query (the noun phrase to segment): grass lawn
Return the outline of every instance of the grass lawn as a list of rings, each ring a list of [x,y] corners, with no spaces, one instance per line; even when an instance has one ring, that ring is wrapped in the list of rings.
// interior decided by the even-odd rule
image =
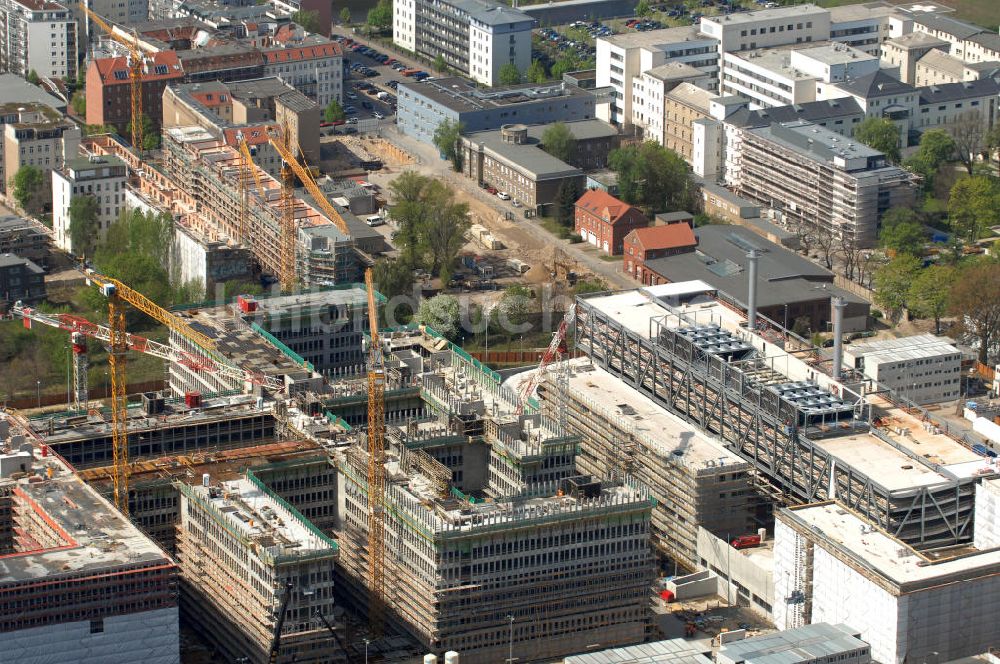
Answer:
[[[954,9],[956,11],[950,15],[957,19],[973,23],[987,28],[994,29],[1000,24],[1000,3],[996,0],[936,0],[934,1]],[[823,7],[833,7],[854,4],[859,4],[869,0],[816,0],[816,4]],[[901,0],[889,0],[895,4],[909,4]]]

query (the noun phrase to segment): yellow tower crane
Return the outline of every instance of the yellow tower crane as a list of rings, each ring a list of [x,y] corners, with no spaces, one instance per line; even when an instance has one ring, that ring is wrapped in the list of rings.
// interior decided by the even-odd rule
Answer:
[[[125,305],[128,304],[146,314],[208,352],[215,349],[214,341],[192,328],[180,318],[162,308],[145,296],[117,280],[88,269],[85,274],[89,282],[97,286],[108,300],[109,314],[109,361],[111,393],[113,459],[113,478],[114,502],[123,514],[128,515],[128,452],[127,429],[127,390],[125,370],[128,338],[125,322]]]
[[[83,12],[115,41],[120,44],[127,50],[131,92],[131,139],[133,148],[138,155],[141,164],[143,152],[143,139],[142,80],[144,63],[146,58],[145,50],[153,50],[142,46],[136,34],[127,36],[115,31],[113,27],[103,18],[88,7],[83,1],[79,5]]]
[[[384,399],[386,376],[383,353],[378,331],[378,312],[371,268],[365,272],[371,342],[369,350],[368,393],[368,426],[367,430],[368,454],[367,478],[368,482],[369,527],[368,538],[370,601],[369,611],[370,629],[375,634],[380,634],[383,627],[385,611],[385,574],[384,503],[385,481],[385,408]],[[291,170],[334,224],[344,233],[349,235],[349,230],[343,218],[318,187],[309,169],[298,162],[285,140],[272,134],[269,139],[282,158],[285,166]]]
[[[255,167],[245,135],[241,132],[237,132],[237,142],[240,154],[240,173],[239,177],[240,195],[239,241],[245,245],[249,243],[249,188],[251,179],[255,182],[258,193],[262,198],[266,195],[258,169]]]

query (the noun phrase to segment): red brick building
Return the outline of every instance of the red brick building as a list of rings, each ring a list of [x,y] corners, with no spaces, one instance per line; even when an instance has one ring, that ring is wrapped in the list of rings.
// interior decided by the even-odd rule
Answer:
[[[575,218],[575,231],[587,242],[612,255],[620,255],[623,250],[624,237],[635,228],[643,228],[649,225],[649,219],[636,208],[623,202],[603,190],[589,190],[576,201]]]
[[[89,64],[86,77],[86,123],[94,125],[113,125],[121,135],[125,136],[127,127],[131,120],[131,90],[129,69],[125,56],[92,60]],[[142,99],[143,111],[158,132],[161,123],[163,91],[169,83],[183,81],[184,74],[175,51],[163,51],[149,55],[142,81]]]
[[[646,261],[695,250],[697,241],[692,228],[688,223],[681,222],[632,230],[624,239],[623,267],[625,272],[645,285],[655,285],[668,282],[646,266]]]

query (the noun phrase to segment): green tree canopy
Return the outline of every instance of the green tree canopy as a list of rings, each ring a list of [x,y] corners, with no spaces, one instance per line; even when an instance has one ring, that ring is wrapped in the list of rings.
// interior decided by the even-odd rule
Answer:
[[[452,191],[442,181],[408,171],[389,185],[396,201],[392,209],[392,215],[399,225],[398,241],[404,263],[414,267],[425,267],[435,276],[439,276],[446,283],[450,277],[452,267],[459,251],[465,242],[465,234],[470,225],[467,204],[456,202]]]
[[[324,118],[326,122],[332,122],[344,120],[346,116],[343,108],[338,100],[332,99],[325,109],[324,112]]]
[[[462,167],[462,156],[459,144],[459,140],[464,127],[461,123],[449,119],[445,119],[436,127],[433,137],[433,143],[441,152],[444,156],[452,162],[453,170],[457,171],[461,171]]]
[[[613,151],[609,158],[609,166],[618,176],[620,198],[631,204],[641,206],[651,213],[692,209],[695,202],[695,185],[689,165],[676,153],[650,140],[639,145],[630,145]]]
[[[74,93],[71,103],[71,106],[75,114],[84,118],[86,114],[86,98],[84,90],[79,90]]]
[[[508,62],[501,66],[499,73],[499,85],[513,85],[521,82],[521,73],[516,65],[512,62]]]
[[[948,298],[952,282],[954,278],[954,269],[950,267],[934,265],[920,271],[911,283],[907,296],[908,309],[916,316],[934,320],[937,335],[941,332],[940,318],[948,311]]]
[[[39,85],[40,81],[40,77],[36,71],[33,69],[29,71],[25,79],[30,83],[34,85]]]
[[[902,164],[908,169],[924,177],[924,191],[932,191],[934,179],[941,165],[953,157],[955,153],[955,142],[945,130],[933,129],[923,133],[920,140],[920,145],[916,153],[906,159]]]
[[[350,25],[352,21],[352,17],[351,12],[349,8],[345,6],[341,9],[340,14],[340,19],[342,24],[346,25]]]
[[[142,150],[153,150],[160,146],[161,137],[159,131],[155,126],[150,118],[147,114],[143,113],[141,122],[142,132]],[[126,134],[131,135],[131,128],[132,124],[130,121],[126,127]]]
[[[429,326],[450,340],[456,340],[461,330],[460,323],[460,307],[458,299],[452,295],[440,294],[422,301],[415,316],[418,323]]]
[[[646,17],[651,15],[652,11],[650,4],[647,0],[639,0],[638,4],[635,7],[634,12],[636,16],[642,17]]]
[[[529,287],[521,285],[512,285],[507,288],[495,307],[491,310],[492,318],[490,325],[496,331],[509,335],[527,332],[526,324],[529,315],[539,310],[533,292]]]
[[[392,0],[379,0],[378,4],[367,12],[367,24],[371,27],[380,30],[386,29],[392,27],[393,11]]]
[[[447,71],[447,64],[444,57],[442,53],[438,53],[435,58],[433,67],[436,72],[443,73]]]
[[[525,79],[529,82],[541,84],[545,82],[548,78],[546,72],[545,67],[540,60],[534,59],[525,73]]]
[[[895,164],[900,162],[900,138],[899,129],[891,120],[877,117],[869,117],[854,128],[854,137],[860,142],[885,154],[888,160]]]
[[[69,232],[72,251],[78,256],[92,257],[99,240],[98,233],[99,233],[98,216],[99,206],[96,198],[88,195],[76,195],[71,198],[69,208]]]
[[[568,55],[564,55],[557,60],[551,67],[551,78],[558,80],[562,79],[563,75],[566,73],[577,70],[579,67],[579,62],[573,57]]]
[[[321,29],[319,15],[318,11],[304,10],[300,10],[293,13],[291,16],[292,21],[302,27],[305,31],[313,33],[319,33]]]
[[[921,256],[927,240],[927,235],[917,214],[911,208],[892,208],[883,215],[879,236],[880,246],[901,253],[906,253],[916,256]]]
[[[995,352],[997,343],[1000,339],[1000,290],[997,286],[1000,282],[1000,262],[983,261],[969,264],[960,268],[952,283],[949,295],[949,311],[957,316],[959,326],[967,333],[977,338],[979,343],[978,358],[981,363],[986,364],[991,352]]]
[[[1000,181],[990,176],[973,176],[959,179],[951,189],[948,207],[951,227],[955,233],[968,241],[973,242],[979,239],[987,228],[1000,223]]]
[[[908,254],[900,254],[891,261],[877,270],[874,275],[875,301],[886,313],[889,319],[894,323],[898,322],[903,309],[907,307],[910,286],[920,271],[921,265],[920,260]]]
[[[548,126],[544,131],[541,138],[541,146],[544,151],[556,158],[572,165],[575,160],[576,152],[576,140],[569,128],[564,122],[559,121]]]
[[[557,194],[555,213],[556,221],[565,228],[574,228],[575,224],[575,208],[576,202],[581,196],[577,182],[572,179],[564,179],[560,185]]]
[[[30,165],[26,165],[19,168],[11,180],[13,196],[18,205],[29,214],[34,215],[40,214],[44,208],[44,203],[47,198],[45,194],[45,176],[39,168]]]

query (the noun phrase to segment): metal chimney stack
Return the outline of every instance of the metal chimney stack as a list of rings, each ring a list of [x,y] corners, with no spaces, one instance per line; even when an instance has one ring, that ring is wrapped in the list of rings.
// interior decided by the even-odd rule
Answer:
[[[833,370],[832,375],[834,379],[838,380],[841,378],[843,357],[843,320],[846,303],[842,297],[834,296],[831,300],[833,324],[834,345],[833,360]]]
[[[756,329],[757,307],[757,274],[759,253],[756,249],[752,249],[747,253],[748,265],[748,276],[749,282],[747,315],[748,321],[747,326],[750,331]]]

